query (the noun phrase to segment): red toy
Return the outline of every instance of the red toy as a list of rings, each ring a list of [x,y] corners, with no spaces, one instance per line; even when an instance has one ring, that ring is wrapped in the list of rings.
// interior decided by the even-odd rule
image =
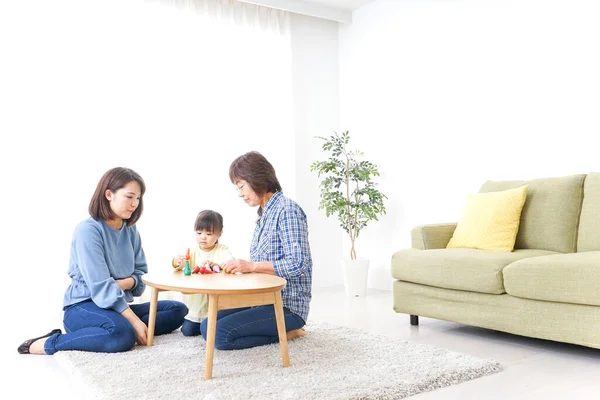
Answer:
[[[192,274],[194,274],[198,273],[203,274],[212,274],[213,272],[211,269],[204,266],[202,267],[197,266],[193,269]]]
[[[204,266],[201,268],[200,269],[200,273],[203,274],[211,274],[213,273],[211,269]]]

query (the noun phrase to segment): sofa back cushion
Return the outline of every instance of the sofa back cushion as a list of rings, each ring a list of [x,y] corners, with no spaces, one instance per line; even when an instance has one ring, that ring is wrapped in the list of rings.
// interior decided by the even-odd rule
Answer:
[[[582,203],[585,174],[562,177],[537,179],[526,181],[486,181],[479,192],[490,192],[504,190],[528,184],[527,197],[521,215],[521,219],[514,249],[537,249],[568,253],[576,251],[579,219]]]
[[[588,174],[585,180],[583,200],[579,226],[577,252],[594,251],[600,251],[600,173],[596,172]]]

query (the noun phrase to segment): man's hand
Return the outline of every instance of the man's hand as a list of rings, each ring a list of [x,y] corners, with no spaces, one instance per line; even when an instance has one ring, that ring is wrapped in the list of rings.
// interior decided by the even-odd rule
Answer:
[[[223,270],[227,273],[248,273],[255,272],[256,268],[255,264],[256,263],[240,259],[234,259],[226,262],[223,266]]]

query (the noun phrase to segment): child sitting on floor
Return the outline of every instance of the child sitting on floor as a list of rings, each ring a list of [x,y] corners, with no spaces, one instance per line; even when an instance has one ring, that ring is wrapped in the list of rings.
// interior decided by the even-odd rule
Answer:
[[[202,267],[206,267],[216,271],[215,265],[221,267],[226,261],[234,259],[227,246],[217,243],[223,231],[223,217],[217,212],[210,210],[204,210],[199,213],[196,219],[194,227],[196,234],[196,238],[197,246],[190,253],[189,265],[192,270],[197,266]],[[208,296],[204,294],[194,294],[190,295],[184,295],[184,302],[187,306],[189,311],[181,328],[182,333],[186,336],[195,336],[200,335],[200,322],[208,315]],[[186,260],[186,255],[179,254],[175,256],[172,261],[172,267],[181,270],[185,268]]]

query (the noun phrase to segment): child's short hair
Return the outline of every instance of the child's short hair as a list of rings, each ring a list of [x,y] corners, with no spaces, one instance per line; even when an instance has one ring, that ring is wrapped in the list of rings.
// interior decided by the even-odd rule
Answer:
[[[195,231],[204,230],[211,232],[221,232],[223,229],[223,217],[218,212],[211,210],[202,210],[198,215],[196,219],[194,227]]]

